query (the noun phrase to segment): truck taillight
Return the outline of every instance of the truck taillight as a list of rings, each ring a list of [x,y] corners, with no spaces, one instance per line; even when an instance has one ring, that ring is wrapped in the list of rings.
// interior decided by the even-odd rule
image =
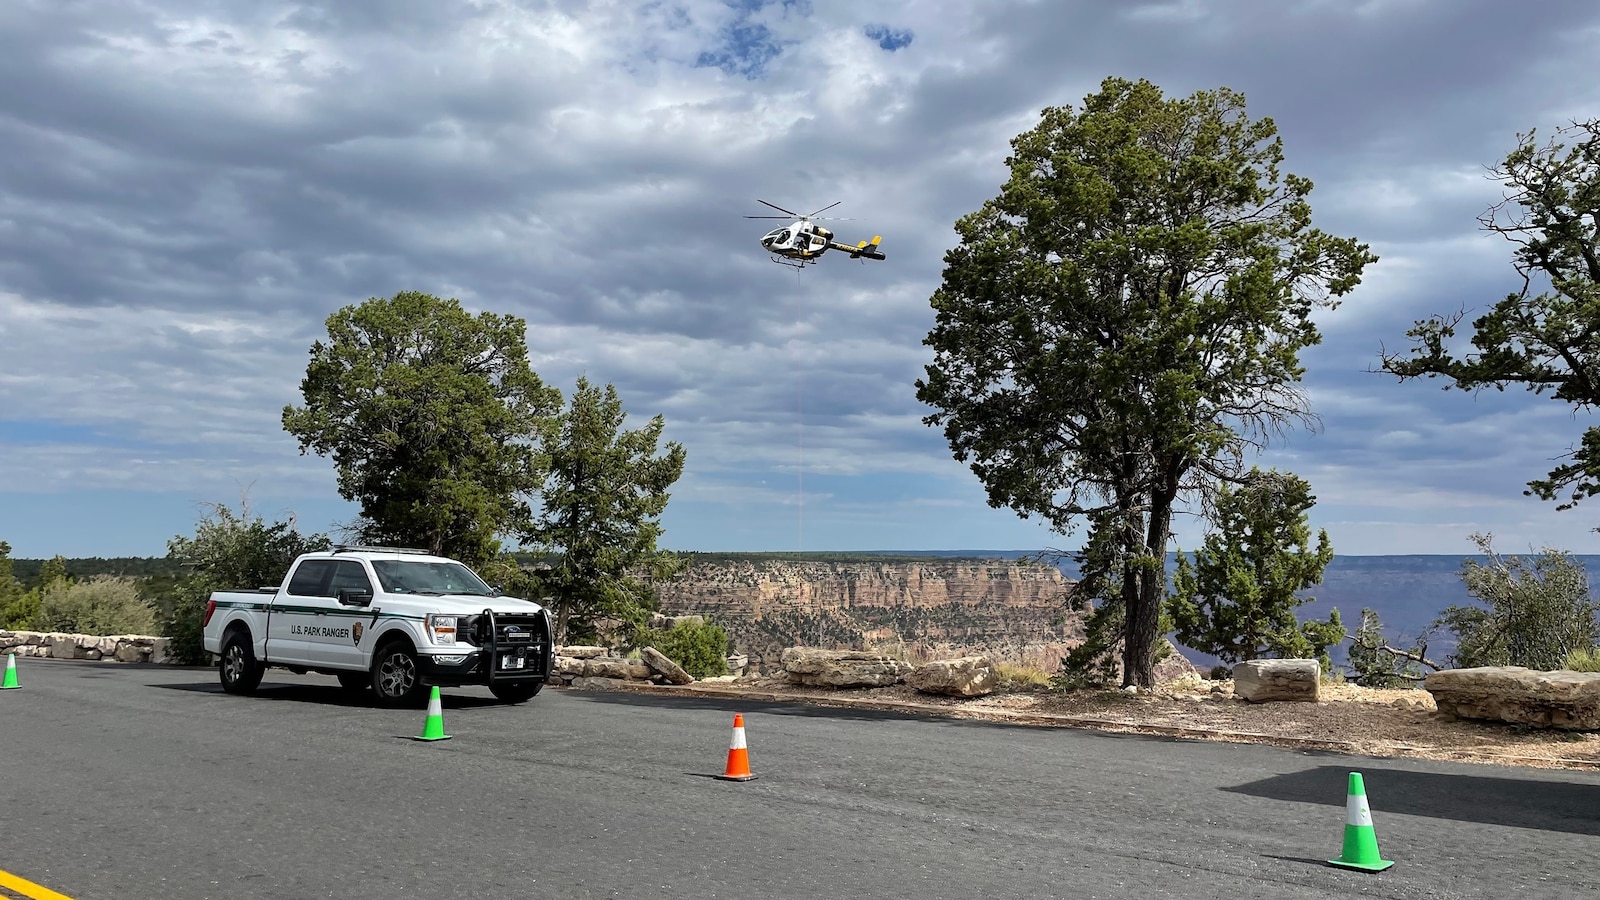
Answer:
[[[208,625],[211,618],[217,606],[216,600],[208,600],[204,613],[202,623],[203,628]]]

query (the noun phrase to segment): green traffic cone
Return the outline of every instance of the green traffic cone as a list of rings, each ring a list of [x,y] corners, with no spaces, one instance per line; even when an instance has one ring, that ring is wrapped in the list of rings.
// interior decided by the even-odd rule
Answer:
[[[1344,831],[1342,851],[1340,858],[1328,861],[1330,865],[1372,872],[1382,871],[1394,865],[1393,861],[1381,859],[1370,811],[1365,794],[1363,778],[1360,773],[1352,772],[1349,776],[1347,794],[1347,820]]]
[[[17,676],[15,662],[15,653],[8,654],[7,663],[3,679],[3,683],[0,683],[0,689],[20,689]]]
[[[451,735],[444,734],[442,720],[442,711],[439,686],[433,686],[427,708],[427,714],[423,733],[414,739],[421,741],[434,741],[451,739]]]

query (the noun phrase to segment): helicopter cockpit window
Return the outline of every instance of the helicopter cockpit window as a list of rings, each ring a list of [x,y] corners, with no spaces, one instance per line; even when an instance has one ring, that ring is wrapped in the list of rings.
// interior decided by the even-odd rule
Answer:
[[[790,237],[790,231],[786,229],[779,234],[775,242],[781,244],[787,243]]]

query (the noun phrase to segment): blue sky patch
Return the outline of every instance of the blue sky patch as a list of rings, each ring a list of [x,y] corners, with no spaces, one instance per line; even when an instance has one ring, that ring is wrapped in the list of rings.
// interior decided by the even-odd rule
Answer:
[[[737,74],[753,80],[763,76],[770,61],[781,53],[781,45],[773,38],[769,29],[759,23],[751,24],[742,21],[725,28],[721,33],[722,45],[714,51],[703,51],[696,60],[696,67],[716,67],[728,74]]]
[[[716,67],[729,74],[738,74],[755,81],[765,75],[768,63],[782,52],[784,42],[779,41],[764,23],[752,21],[752,17],[769,7],[778,7],[783,16],[792,12],[805,17],[811,13],[810,0],[729,0],[727,5],[738,12],[737,18],[718,32],[718,46],[700,53],[695,62],[696,67]]]
[[[886,25],[879,24],[867,25],[863,30],[865,36],[874,41],[883,49],[890,52],[896,51],[910,45],[913,40],[913,32],[908,29],[893,29]]]

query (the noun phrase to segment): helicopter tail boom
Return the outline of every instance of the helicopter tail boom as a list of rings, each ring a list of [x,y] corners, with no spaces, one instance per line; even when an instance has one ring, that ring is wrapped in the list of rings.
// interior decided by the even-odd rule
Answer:
[[[870,242],[862,241],[852,247],[847,245],[839,249],[848,250],[852,259],[864,257],[877,260],[882,260],[886,258],[878,248],[881,240],[881,236],[874,236]]]

